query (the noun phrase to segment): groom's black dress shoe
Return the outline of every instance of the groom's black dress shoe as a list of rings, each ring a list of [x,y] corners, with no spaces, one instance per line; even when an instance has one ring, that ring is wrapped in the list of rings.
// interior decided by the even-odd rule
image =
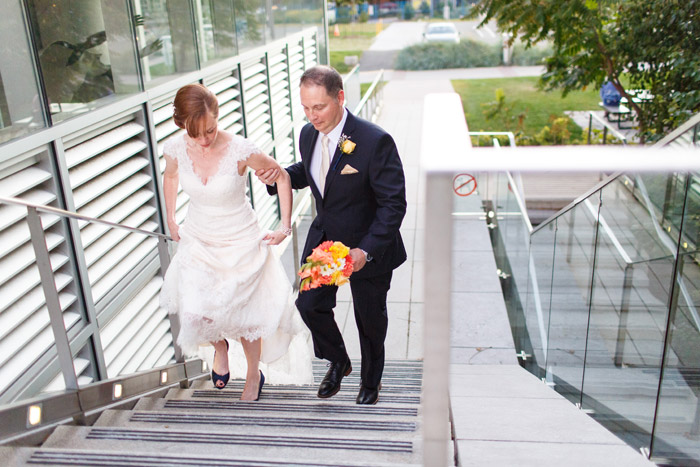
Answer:
[[[318,398],[329,398],[336,394],[340,389],[342,378],[350,374],[352,370],[351,364],[349,358],[344,363],[330,363],[328,372],[327,373],[319,387],[318,394]]]
[[[377,403],[379,398],[379,390],[381,389],[381,385],[376,388],[368,388],[364,386],[361,386],[356,401],[357,404],[369,405],[373,405]]]

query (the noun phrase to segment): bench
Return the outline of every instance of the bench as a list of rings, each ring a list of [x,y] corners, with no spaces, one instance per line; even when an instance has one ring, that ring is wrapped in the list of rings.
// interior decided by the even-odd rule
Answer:
[[[620,129],[630,128],[632,127],[623,127],[621,123],[623,121],[629,121],[632,112],[629,108],[622,103],[616,106],[611,105],[607,105],[602,102],[599,102],[599,106],[604,109],[605,113],[605,117],[608,121],[616,123]],[[624,120],[623,120],[622,116],[625,116]],[[612,118],[610,116],[617,118]]]

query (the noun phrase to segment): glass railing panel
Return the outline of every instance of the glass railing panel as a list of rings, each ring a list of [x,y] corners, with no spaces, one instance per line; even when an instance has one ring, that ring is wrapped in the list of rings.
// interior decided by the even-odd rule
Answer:
[[[521,319],[510,323],[514,326],[513,333],[517,352],[522,352],[532,357],[520,362],[537,377],[544,377],[548,345],[547,330],[549,326],[554,250],[556,235],[555,225],[552,223],[531,234],[526,294],[524,298],[524,313]]]
[[[588,337],[582,406],[593,410],[596,418],[607,423],[610,428],[633,445],[648,448],[653,422],[666,327],[667,311],[673,280],[674,256],[678,235],[670,234],[659,226],[656,210],[650,201],[645,180],[629,177],[635,180],[635,198],[623,183],[614,183],[603,188],[592,295],[591,314]],[[673,206],[668,212],[679,212]]]
[[[695,465],[700,457],[700,319],[697,312],[700,307],[700,267],[697,262],[698,252],[694,251],[680,256],[672,308],[663,375],[660,390],[651,455],[655,458],[671,459],[674,465]],[[694,463],[686,461],[693,459]]]
[[[556,238],[553,268],[551,307],[548,335],[549,349],[546,362],[547,380],[553,382],[557,391],[574,403],[580,403],[586,353],[586,340],[588,328],[590,297],[590,286],[593,269],[595,240],[597,229],[597,218],[600,200],[600,192],[596,192],[587,199],[556,219]]]
[[[523,201],[519,196],[511,178],[508,187],[505,203],[505,211],[501,213],[502,219],[499,220],[499,231],[503,241],[508,265],[507,273],[512,277],[509,283],[509,299],[516,303],[521,301],[520,293],[524,295],[527,285],[529,254],[529,240],[531,229]]]

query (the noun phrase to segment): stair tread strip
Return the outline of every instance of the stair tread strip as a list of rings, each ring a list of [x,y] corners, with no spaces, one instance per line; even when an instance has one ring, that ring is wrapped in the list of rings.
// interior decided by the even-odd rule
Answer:
[[[170,466],[175,465],[208,467],[212,465],[212,456],[177,455],[127,452],[113,452],[61,449],[52,448],[48,449],[44,448],[34,451],[28,460],[28,464],[61,465],[101,466],[126,466],[133,467]],[[363,467],[371,465],[366,463],[329,463],[314,461],[303,461],[243,458],[239,459],[225,458],[219,458],[216,465],[236,467],[242,466],[263,467],[294,466],[323,467],[333,466],[342,467]],[[376,467],[396,467],[400,464],[371,463]]]
[[[321,437],[305,436],[264,435],[164,430],[141,430],[99,427],[91,429],[85,438],[93,440],[114,440],[144,442],[191,443],[264,446],[305,448],[342,449],[407,453],[413,453],[413,441]]]
[[[242,409],[254,411],[286,411],[312,413],[347,414],[373,415],[380,416],[418,416],[418,408],[406,407],[362,406],[349,406],[334,404],[315,405],[297,404],[264,403],[260,404],[250,404],[249,402],[233,401],[210,401],[183,399],[184,400],[172,400],[165,400],[164,408],[184,408],[218,410],[240,410]]]
[[[227,417],[213,417],[207,414],[202,414],[143,412],[134,412],[129,419],[132,422],[165,423],[192,424],[223,425],[242,425],[265,426],[325,429],[382,431],[402,431],[411,432],[416,430],[416,422],[361,420],[333,420],[316,418],[260,417],[245,416]]]
[[[298,400],[319,400],[318,395],[300,392],[266,391],[261,400],[297,399]],[[237,399],[241,396],[239,391],[201,390],[195,390],[190,397],[197,398],[228,399]],[[381,399],[383,403],[420,404],[420,396],[406,396],[386,394],[382,391],[382,395]],[[334,398],[334,402],[354,402],[357,396],[353,394],[337,394]]]

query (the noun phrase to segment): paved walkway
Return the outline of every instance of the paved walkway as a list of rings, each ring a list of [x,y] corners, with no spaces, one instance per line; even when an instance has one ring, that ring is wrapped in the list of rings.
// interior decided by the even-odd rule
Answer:
[[[453,287],[451,356],[450,385],[451,409],[456,455],[459,465],[528,466],[652,465],[638,453],[546,385],[518,365],[488,232],[482,213],[480,199],[474,196],[460,201],[458,208],[464,215],[455,220],[453,247]],[[378,124],[390,132],[396,141],[405,167],[407,184],[408,214],[401,228],[410,254],[408,261],[396,271],[389,297],[389,336],[387,340],[387,356],[391,358],[418,358],[422,356],[422,323],[431,317],[423,305],[424,240],[424,197],[420,167],[424,97],[430,93],[454,92],[446,73],[403,73],[402,78],[389,80],[384,91],[384,105]],[[350,341],[355,339],[356,330],[352,318],[347,317],[343,331]],[[353,358],[358,350],[348,341]],[[472,155],[466,150],[465,160]]]
[[[479,79],[539,76],[543,73],[544,68],[540,66],[501,66],[497,67],[489,67],[414,71],[407,71],[386,69],[384,73],[384,81],[426,81],[425,85],[426,89],[430,89],[431,83],[436,81],[458,79]],[[360,71],[360,82],[372,82],[377,75],[378,71]]]

